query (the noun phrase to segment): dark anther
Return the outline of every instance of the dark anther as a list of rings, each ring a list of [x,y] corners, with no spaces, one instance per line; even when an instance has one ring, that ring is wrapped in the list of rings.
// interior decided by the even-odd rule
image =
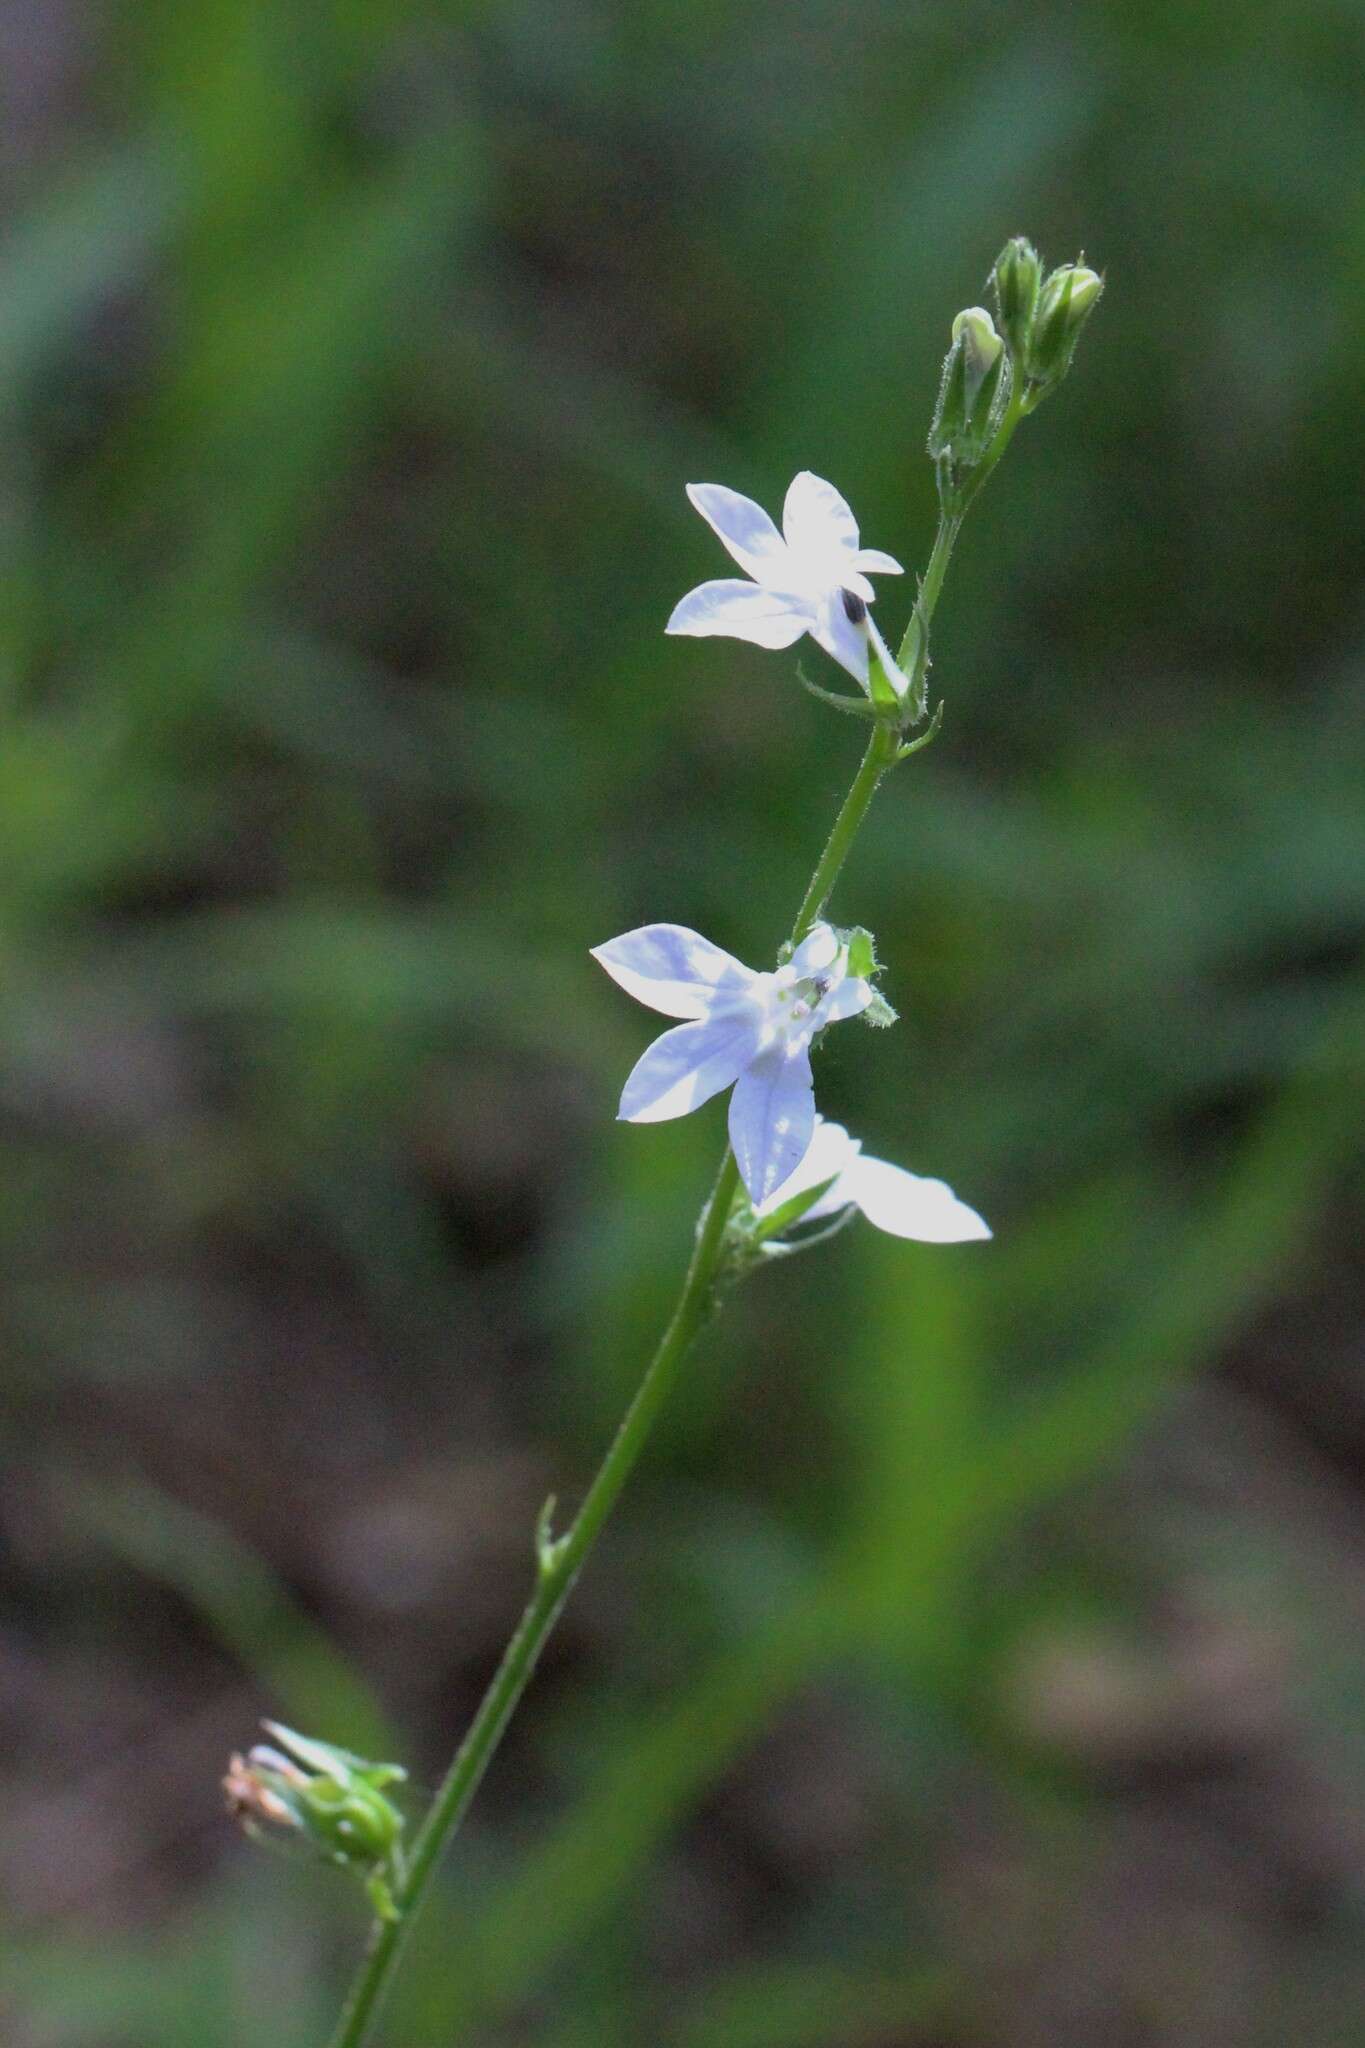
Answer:
[[[867,607],[861,597],[846,589],[842,589],[840,594],[846,616],[851,623],[858,624],[866,617]]]

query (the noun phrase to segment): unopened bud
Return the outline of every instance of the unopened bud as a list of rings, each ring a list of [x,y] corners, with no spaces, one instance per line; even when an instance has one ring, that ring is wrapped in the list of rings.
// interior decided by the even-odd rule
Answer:
[[[1002,345],[989,313],[978,306],[965,309],[956,315],[952,328],[953,342],[962,342],[967,371],[967,388],[972,397],[1001,355]]]
[[[1079,334],[1103,291],[1101,276],[1083,264],[1061,266],[1046,279],[1040,291],[1027,354],[1027,373],[1031,383],[1044,386],[1057,384],[1069,369]]]
[[[929,453],[937,460],[946,457],[957,465],[970,466],[979,460],[989,440],[1006,360],[1004,349],[988,312],[978,306],[961,311],[953,321],[952,345],[948,353],[928,443]]]
[[[1022,362],[1025,357],[1042,278],[1042,264],[1038,253],[1025,237],[1016,237],[1006,244],[995,264],[992,275],[1001,331],[1013,357]]]

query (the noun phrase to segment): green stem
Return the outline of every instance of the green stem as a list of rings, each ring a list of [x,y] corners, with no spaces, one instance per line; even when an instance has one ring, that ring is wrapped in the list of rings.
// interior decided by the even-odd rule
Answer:
[[[883,776],[896,759],[900,739],[896,730],[879,721],[872,729],[862,763],[837,816],[798,913],[792,932],[792,945],[799,943],[817,922]]]
[[[943,505],[930,558],[920,584],[917,601],[897,655],[898,664],[911,681],[911,696],[917,717],[926,709],[923,679],[927,666],[929,629],[943,585],[954,545],[969,507],[1009,445],[1019,423],[1029,409],[1028,390],[1021,376],[1013,379],[1006,407],[985,456],[952,497],[952,510]]]
[[[679,1301],[645,1375],[568,1533],[560,1539],[540,1543],[537,1585],[473,1721],[412,1846],[402,1882],[393,1891],[397,1918],[378,1922],[333,2038],[333,2048],[360,2048],[444,1850],[459,1827],[572,1587],[636,1460],[694,1338],[712,1308],[725,1232],[738,1182],[738,1169],[728,1147],[701,1221]]]
[[[1006,407],[990,446],[982,460],[967,478],[960,495],[957,512],[957,523],[959,527],[968,507],[980,490],[1007,449],[1020,421],[1030,409],[1029,389],[1021,373],[1013,377]]]

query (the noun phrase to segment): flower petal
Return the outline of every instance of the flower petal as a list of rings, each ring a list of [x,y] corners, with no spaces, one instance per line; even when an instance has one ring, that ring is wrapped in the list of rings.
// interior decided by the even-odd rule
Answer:
[[[724,486],[713,484],[689,484],[686,488],[690,502],[712,528],[734,560],[760,584],[771,581],[770,573],[786,562],[788,547],[768,513],[754,501]]]
[[[787,648],[812,627],[811,609],[798,597],[769,590],[741,579],[719,579],[698,585],[677,603],[664,629],[669,634],[698,636],[725,635],[743,639],[772,650]]]
[[[814,1094],[809,1056],[805,1043],[776,1044],[750,1060],[736,1082],[729,1113],[729,1132],[740,1173],[752,1201],[761,1203],[797,1170],[809,1146],[814,1128]]]
[[[798,556],[834,561],[858,550],[859,531],[851,509],[841,495],[831,484],[808,471],[801,471],[793,480],[786,494],[783,515],[783,531],[787,545]]]
[[[852,558],[854,569],[869,573],[903,574],[904,570],[901,564],[887,553],[881,550],[859,548]]]
[[[874,994],[871,984],[865,979],[858,977],[846,977],[817,1004],[812,1021],[812,1028],[818,1031],[835,1022],[845,1020],[862,1013],[872,1002]]]
[[[788,963],[788,972],[793,980],[804,979],[822,972],[833,964],[839,952],[839,941],[832,927],[822,920],[816,923],[794,951]]]
[[[992,1234],[986,1223],[941,1180],[917,1176],[888,1162],[860,1155],[841,1177],[840,1188],[845,1200],[853,1200],[873,1226],[900,1237],[935,1244],[989,1239]]]
[[[827,596],[809,630],[819,645],[867,690],[868,686],[869,659],[866,619],[856,623],[848,618],[840,592],[836,589]]]
[[[691,929],[662,922],[635,929],[590,950],[592,956],[619,985],[640,1002],[668,1016],[693,1020],[709,1016],[718,995],[747,992],[756,979],[754,972]]]
[[[664,1033],[648,1047],[628,1076],[618,1110],[618,1119],[639,1122],[663,1121],[689,1113],[733,1082],[753,1056],[760,1026],[751,1006],[726,1007],[704,1020],[683,1023]]]
[[[810,1145],[798,1168],[776,1191],[756,1208],[758,1216],[769,1214],[806,1190],[827,1181],[835,1182],[802,1216],[801,1222],[816,1220],[835,1213],[849,1203],[850,1197],[840,1192],[839,1180],[860,1150],[859,1141],[852,1139],[843,1125],[827,1121],[817,1115]]]

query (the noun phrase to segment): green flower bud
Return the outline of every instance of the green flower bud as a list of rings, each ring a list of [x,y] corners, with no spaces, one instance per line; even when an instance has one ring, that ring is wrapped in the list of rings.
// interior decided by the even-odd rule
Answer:
[[[971,307],[959,312],[953,321],[952,332],[953,341],[962,343],[966,366],[967,388],[973,397],[1001,354],[1002,344],[989,313],[980,307]]]
[[[1008,358],[988,312],[978,306],[961,311],[953,321],[952,344],[945,362],[942,381],[928,441],[929,454],[937,461],[944,458],[961,467],[969,467],[979,460],[993,432],[997,401]]]
[[[1032,384],[1048,387],[1060,382],[1070,367],[1077,340],[1102,291],[1104,285],[1099,275],[1083,264],[1064,265],[1050,274],[1041,288],[1026,357],[1027,374]]]
[[[1043,274],[1039,254],[1024,237],[1016,237],[1006,244],[995,264],[992,275],[1001,331],[1015,360],[1024,361]]]

